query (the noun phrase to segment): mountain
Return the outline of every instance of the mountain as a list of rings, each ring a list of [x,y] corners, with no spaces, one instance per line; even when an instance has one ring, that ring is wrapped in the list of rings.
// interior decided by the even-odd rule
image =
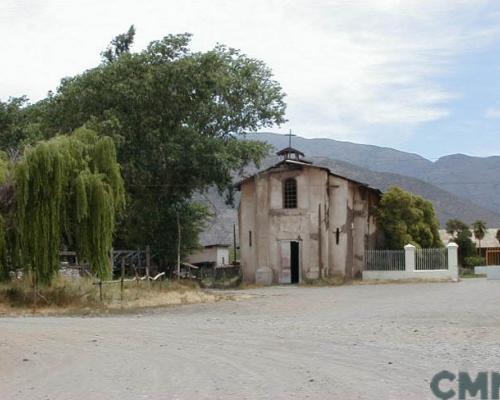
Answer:
[[[309,159],[318,165],[328,167],[331,171],[343,176],[366,183],[383,191],[387,190],[393,186],[398,186],[413,193],[418,194],[432,201],[436,210],[439,219],[442,226],[450,219],[456,218],[460,219],[469,224],[480,219],[487,221],[488,225],[494,227],[500,226],[500,215],[490,210],[477,205],[466,199],[458,196],[420,179],[415,178],[393,173],[381,172],[372,171],[343,161],[333,160],[326,158],[310,157]]]
[[[489,157],[485,158],[468,156],[460,154],[445,156],[434,162],[418,155],[389,148],[347,142],[330,139],[307,139],[293,136],[293,146],[305,153],[307,157],[324,157],[334,160],[343,161],[372,171],[398,174],[420,179],[425,182],[432,184],[440,189],[451,193],[496,214],[500,212],[500,156]],[[248,139],[265,141],[271,144],[274,148],[278,149],[288,146],[288,136],[272,133],[247,134]]]
[[[425,197],[433,202],[442,227],[449,219],[458,218],[469,224],[480,219],[486,221],[489,227],[500,227],[500,157],[479,158],[462,155],[450,155],[433,162],[416,154],[408,153],[389,148],[358,144],[327,139],[309,139],[293,137],[293,146],[306,154],[306,158],[315,164],[329,168],[332,172],[370,185],[384,191],[393,186],[397,186]],[[233,224],[237,224],[237,211],[236,207],[239,202],[239,192],[235,195],[234,206],[227,205],[221,195],[216,190],[212,189],[195,197],[208,205],[214,216],[201,236],[200,241],[203,245],[220,243],[229,244],[233,243]],[[247,134],[247,139],[266,141],[277,150],[288,146],[288,136],[270,133]],[[277,157],[268,157],[263,162],[260,169],[265,169],[279,161]],[[247,167],[242,176],[252,175],[259,170],[254,167]],[[234,179],[240,180],[241,176]]]
[[[327,167],[336,174],[358,181],[363,182],[384,191],[393,186],[397,186],[425,197],[433,202],[442,227],[449,219],[458,218],[469,224],[480,219],[487,221],[489,227],[500,227],[500,215],[453,194],[422,180],[415,178],[392,173],[373,171],[344,161],[336,160],[325,157],[306,157],[316,165]],[[196,199],[205,203],[214,215],[201,236],[200,241],[203,245],[218,244],[231,244],[233,240],[233,224],[237,224],[237,205],[239,201],[239,192],[235,193],[234,206],[226,205],[223,197],[213,188],[205,193],[197,195]],[[263,161],[260,170],[265,169],[278,162],[278,157],[268,157]],[[259,170],[254,167],[249,167],[244,172],[243,176],[250,176]]]

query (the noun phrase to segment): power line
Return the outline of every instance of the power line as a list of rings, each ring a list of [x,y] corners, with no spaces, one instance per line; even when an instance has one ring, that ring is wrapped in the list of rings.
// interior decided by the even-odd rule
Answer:
[[[432,185],[491,185],[496,186],[500,185],[500,181],[482,182],[449,182],[443,181],[439,182],[425,181],[418,178],[412,178],[414,179],[418,179],[425,183]],[[132,184],[128,185],[128,187],[156,188],[163,188],[186,187],[198,187],[201,185],[189,184],[151,184],[153,185],[145,184]],[[319,185],[307,184],[304,186],[311,187],[323,187],[326,185]],[[358,180],[354,178],[345,177],[345,179],[350,180]],[[359,182],[362,183],[368,183],[366,182]],[[248,179],[247,177],[242,179]]]

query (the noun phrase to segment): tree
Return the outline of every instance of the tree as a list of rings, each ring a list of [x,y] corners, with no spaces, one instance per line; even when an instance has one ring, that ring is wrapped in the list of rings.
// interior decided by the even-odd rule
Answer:
[[[458,233],[462,231],[469,230],[469,226],[467,224],[460,220],[456,219],[452,219],[447,221],[446,225],[446,229],[447,233],[451,235],[452,237],[456,237]]]
[[[6,102],[0,102],[0,149],[7,153],[18,152],[25,144],[30,143],[41,138],[40,130],[36,121],[36,115],[38,109],[27,107],[29,106],[28,99],[24,97],[11,98]]]
[[[171,235],[177,231],[175,213],[181,209],[180,219],[183,230],[183,246],[196,242],[197,238],[188,238],[187,231],[196,237],[202,226],[204,214],[199,205],[190,201],[194,193],[215,185],[221,192],[232,185],[232,171],[240,169],[251,162],[258,162],[268,153],[268,147],[262,143],[238,139],[246,133],[284,122],[284,95],[278,83],[272,79],[272,73],[261,61],[249,58],[236,50],[220,45],[207,52],[192,52],[189,48],[190,34],[169,35],[161,40],[150,43],[144,51],[132,54],[129,50],[134,35],[112,41],[111,59],[106,59],[101,65],[72,78],[64,79],[55,94],[33,107],[38,109],[37,120],[43,127],[43,131],[54,134],[71,131],[83,125],[115,140],[128,194],[128,209],[120,224],[115,245],[137,248],[150,244],[162,263],[175,261],[176,247]],[[182,252],[188,252],[190,248],[185,246]]]
[[[117,59],[122,55],[130,52],[130,48],[133,43],[135,35],[135,28],[132,24],[129,29],[126,33],[116,36],[111,42],[107,49],[101,53],[103,58],[103,62],[111,63]]]
[[[477,253],[476,246],[472,240],[472,233],[470,228],[467,224],[460,220],[456,219],[452,219],[447,222],[446,225],[447,232],[452,236],[451,241],[455,242],[459,246],[458,250],[459,260],[460,265],[465,266],[466,264],[466,259],[473,258]]]
[[[473,234],[474,232],[474,237],[478,240],[479,244],[479,248],[481,248],[481,242],[484,238],[486,234],[487,230],[486,222],[479,220],[472,224]]]
[[[93,271],[102,279],[109,278],[111,274],[110,256],[116,216],[124,207],[124,186],[116,156],[115,146],[112,140],[106,137],[100,138],[92,131],[85,129],[79,129],[71,136],[59,136],[26,149],[23,157],[15,166],[14,176],[17,208],[16,219],[18,226],[20,255],[27,271],[31,273],[37,283],[49,284],[59,268],[59,254],[63,240],[74,245],[81,259],[88,261]]]
[[[432,203],[424,198],[405,191],[397,187],[393,187],[383,195],[377,210],[377,219],[378,223],[385,235],[387,247],[391,249],[402,249],[405,245],[410,243],[423,248],[442,247],[442,243],[439,236],[439,224]]]
[[[0,152],[0,281],[7,280],[10,278],[9,273],[9,269],[7,260],[8,256],[8,240],[11,232],[9,232],[9,219],[8,214],[11,209],[12,200],[12,196],[10,188],[11,186],[10,179],[11,181],[11,165],[9,162],[5,153]]]

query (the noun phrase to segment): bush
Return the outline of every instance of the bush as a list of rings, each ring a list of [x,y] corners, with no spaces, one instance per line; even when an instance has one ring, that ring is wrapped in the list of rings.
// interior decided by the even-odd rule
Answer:
[[[464,260],[464,266],[470,268],[478,266],[482,266],[486,265],[486,260],[484,257],[476,256],[471,256],[469,257],[465,257]]]

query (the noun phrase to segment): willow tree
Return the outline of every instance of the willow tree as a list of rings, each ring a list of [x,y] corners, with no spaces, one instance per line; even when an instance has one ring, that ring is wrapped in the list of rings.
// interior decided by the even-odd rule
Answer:
[[[9,270],[7,264],[7,223],[8,216],[4,216],[8,208],[8,202],[4,200],[9,197],[9,190],[8,190],[10,170],[10,165],[4,152],[0,152],[0,281],[9,278]]]
[[[15,178],[20,251],[25,267],[39,283],[49,283],[59,267],[59,255],[63,239],[75,246],[80,258],[87,261],[99,278],[108,278],[111,273],[109,253],[111,249],[116,216],[124,207],[124,187],[113,141],[109,138],[99,138],[95,132],[85,129],[78,129],[72,136],[59,136],[26,149],[22,160],[16,165]]]

